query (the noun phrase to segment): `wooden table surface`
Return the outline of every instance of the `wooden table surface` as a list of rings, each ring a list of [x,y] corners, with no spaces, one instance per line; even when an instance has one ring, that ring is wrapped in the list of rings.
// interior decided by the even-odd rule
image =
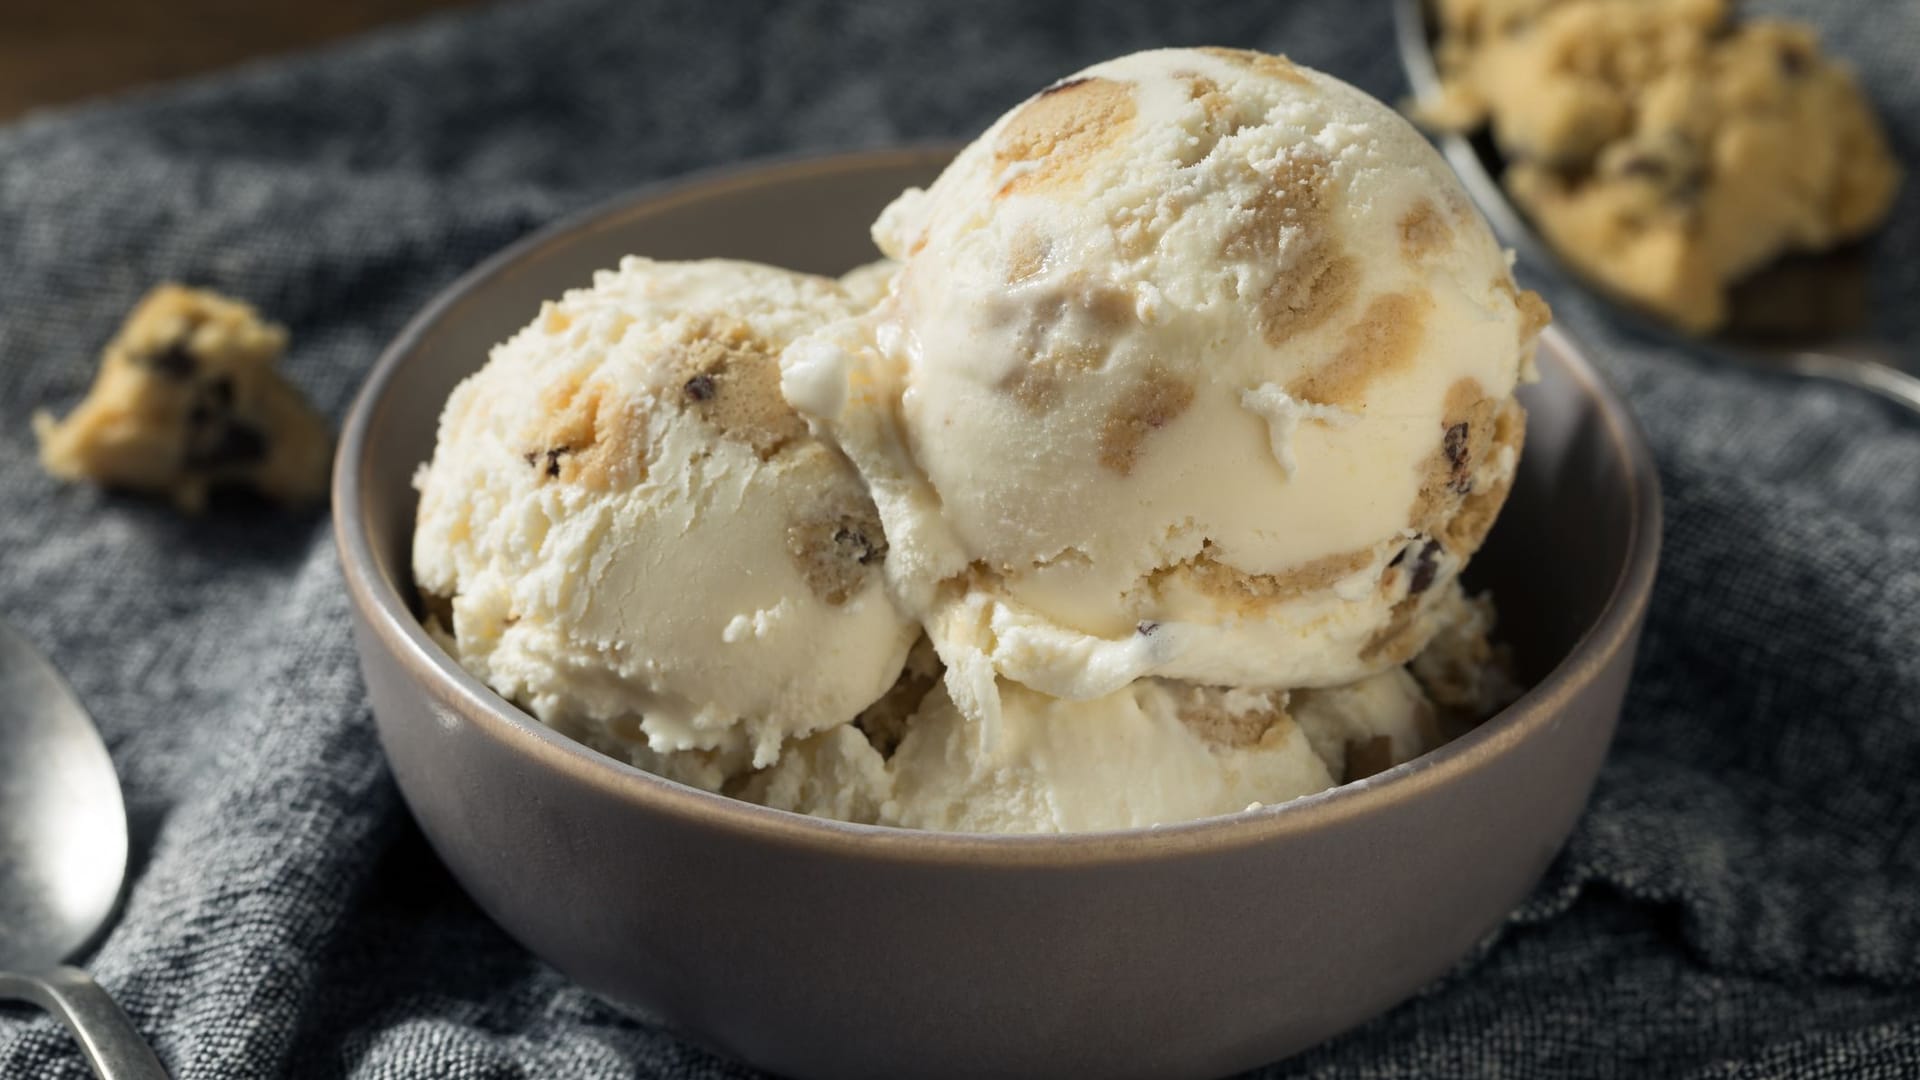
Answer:
[[[67,102],[216,69],[258,57],[293,51],[437,10],[470,5],[472,0],[29,0],[0,0],[0,122],[34,107]]]

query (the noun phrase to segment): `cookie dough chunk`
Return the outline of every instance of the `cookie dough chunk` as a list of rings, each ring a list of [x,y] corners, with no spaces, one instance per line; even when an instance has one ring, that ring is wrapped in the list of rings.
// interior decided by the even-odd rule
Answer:
[[[1825,250],[1861,237],[1886,218],[1901,180],[1885,136],[1851,73],[1821,52],[1811,28],[1766,18],[1734,23],[1727,0],[1441,0],[1439,58],[1447,88],[1443,100],[1423,111],[1434,125],[1463,131],[1488,124],[1508,163],[1509,190],[1560,254],[1595,282],[1691,333],[1710,332],[1725,321],[1729,286],[1785,254]]]
[[[332,441],[324,421],[272,367],[286,346],[286,330],[263,321],[251,306],[211,293],[165,283],[144,298],[105,350],[98,378],[81,404],[63,421],[41,411],[32,420],[43,467],[57,478],[168,496],[183,511],[199,511],[213,486],[248,486],[281,501],[300,505],[325,495]]]

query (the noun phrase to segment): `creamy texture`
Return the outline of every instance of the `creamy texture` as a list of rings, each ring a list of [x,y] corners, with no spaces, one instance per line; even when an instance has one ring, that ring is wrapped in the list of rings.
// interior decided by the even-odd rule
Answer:
[[[1507,649],[1494,643],[1492,633],[1497,618],[1490,594],[1470,598],[1456,588],[1442,599],[1439,630],[1408,668],[1432,700],[1440,715],[1443,735],[1452,736],[1469,729],[1520,697],[1521,687],[1513,680],[1511,660]]]
[[[1298,727],[1285,715],[1284,694],[1201,688],[1147,678],[1105,697],[1081,701],[1053,698],[1011,683],[1003,688],[1001,718],[991,736],[944,694],[935,694],[915,719],[892,762],[894,789],[882,819],[908,827],[980,832],[1062,832],[1147,826],[1235,812],[1258,803],[1281,802],[1331,786],[1334,781]]]
[[[1256,690],[1339,685],[1403,664],[1433,632],[1432,601],[1478,546],[1510,483],[1522,426],[1510,393],[1528,367],[1545,306],[1514,287],[1506,259],[1435,152],[1392,111],[1341,82],[1261,54],[1185,49],[1141,53],[1088,69],[1024,102],[968,147],[928,191],[907,191],[875,224],[876,241],[903,265],[891,293],[868,318],[825,328],[789,353],[784,390],[862,468],[889,535],[888,577],[902,605],[922,618],[945,662],[954,703],[992,730],[1007,683],[1084,703],[1122,692],[1132,680],[1153,675]]]
[[[434,462],[423,470],[414,562],[434,630],[468,669],[560,730],[667,777],[770,806],[860,823],[979,832],[1059,832],[1156,826],[1286,801],[1407,762],[1504,703],[1488,606],[1464,600],[1456,576],[1483,540],[1515,475],[1525,421],[1512,396],[1545,318],[1431,149],[1391,112],[1343,84],[1266,55],[1169,49],[1106,63],[1036,94],[968,148],[930,190],[905,192],[874,225],[885,259],[833,280],[738,263],[626,263],[546,309],[448,400]]]
[[[1283,802],[1405,762],[1439,743],[1433,706],[1404,670],[1394,669],[1343,688],[1294,692],[1217,689],[1157,679],[1137,680],[1116,693],[1083,702],[1053,698],[1010,683],[1002,688],[1000,718],[992,733],[937,685],[903,723],[904,734],[889,755],[857,727],[838,728],[802,741],[739,791],[744,797],[780,808],[863,823],[972,832],[1039,833],[1114,829],[1167,824]]]
[[[838,280],[853,304],[863,310],[872,308],[887,296],[899,270],[899,263],[892,259],[880,259],[862,265],[842,275]]]
[[[1433,749],[1444,741],[1437,710],[1420,683],[1401,667],[1344,686],[1295,692],[1289,703],[1294,717],[1315,752],[1338,783],[1364,779]]]
[[[836,450],[811,436],[779,394],[778,351],[797,337],[858,307],[833,280],[733,262],[658,263],[631,258],[543,311],[450,395],[433,460],[417,477],[421,498],[413,551],[415,580],[450,627],[456,658],[490,686],[558,728],[647,767],[711,788],[746,766],[770,764],[785,739],[847,722],[893,684],[917,629],[889,603],[881,572],[887,548],[872,504],[852,467]]]

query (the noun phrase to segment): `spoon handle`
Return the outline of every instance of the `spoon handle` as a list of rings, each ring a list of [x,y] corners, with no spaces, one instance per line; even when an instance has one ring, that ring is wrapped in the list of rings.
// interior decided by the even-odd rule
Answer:
[[[0,1000],[19,1000],[39,1005],[64,1022],[76,1038],[97,1075],[104,1080],[168,1080],[166,1071],[125,1013],[87,973],[73,967],[62,966],[30,975],[0,971]]]
[[[1900,364],[1890,347],[1862,345],[1816,352],[1809,351],[1790,354],[1785,358],[1789,368],[1802,374],[1839,380],[1876,393],[1920,413],[1920,378]]]

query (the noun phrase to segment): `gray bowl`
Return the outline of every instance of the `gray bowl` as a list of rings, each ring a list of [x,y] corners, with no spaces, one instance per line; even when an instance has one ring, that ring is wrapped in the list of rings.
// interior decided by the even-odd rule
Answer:
[[[1445,748],[1367,780],[1278,806],[1166,828],[1056,837],[969,836],[844,825],[747,805],[656,778],[555,735],[467,675],[423,633],[409,607],[410,473],[431,454],[436,417],[450,388],[549,299],[627,254],[746,257],[832,274],[872,257],[865,228],[893,193],[931,178],[950,152],[911,149],[786,163],[703,177],[617,202],[522,242],[468,275],[413,321],[379,361],[346,422],[334,479],[335,529],[369,693],[396,780],[428,839],[480,906],[529,949],[581,983],[726,1053],[792,1076],[1217,1075],[1281,1058],[1374,1017],[1447,969],[1490,931],[1537,881],[1579,816],[1614,730],[1656,566],[1660,516],[1655,469],[1629,414],[1564,337],[1550,331],[1540,353],[1541,383],[1522,391],[1530,412],[1527,448],[1511,503],[1474,566],[1478,585],[1493,587],[1531,692],[1499,716]]]

